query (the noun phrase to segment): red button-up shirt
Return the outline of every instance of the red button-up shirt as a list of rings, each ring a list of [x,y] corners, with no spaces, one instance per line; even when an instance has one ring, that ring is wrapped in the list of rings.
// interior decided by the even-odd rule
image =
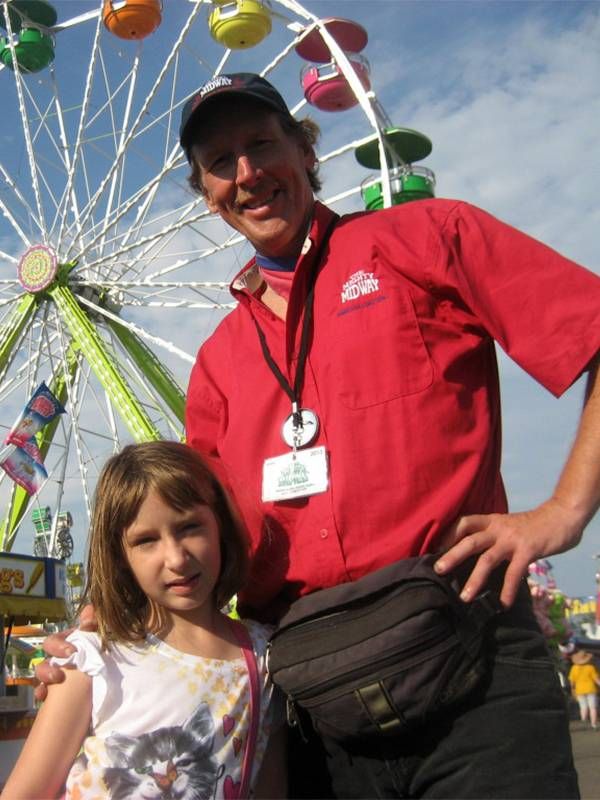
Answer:
[[[558,396],[575,380],[600,347],[600,278],[475,207],[454,201],[434,200],[411,203],[379,212],[353,214],[339,220],[318,266],[314,257],[332,212],[317,203],[309,237],[311,244],[297,262],[285,322],[242,286],[251,262],[231,285],[239,304],[201,348],[189,383],[187,411],[188,442],[211,459],[234,494],[252,538],[253,566],[250,583],[240,597],[248,612],[272,619],[296,596],[354,579],[398,559],[435,550],[442,534],[459,515],[507,510],[501,474],[500,402],[494,340],[537,380]],[[315,410],[321,423],[317,442],[329,451],[329,491],[299,500],[261,503],[263,460],[290,451],[281,438],[281,425],[291,412],[290,402],[263,358],[254,321],[258,321],[275,361],[293,384],[308,277],[317,269],[313,330],[300,405]]]

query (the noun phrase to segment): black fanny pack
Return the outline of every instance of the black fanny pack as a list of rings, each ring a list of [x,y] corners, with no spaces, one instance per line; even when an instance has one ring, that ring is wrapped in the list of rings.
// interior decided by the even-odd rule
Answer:
[[[486,623],[502,609],[496,595],[488,592],[467,605],[461,602],[452,579],[436,575],[432,567],[436,557],[429,555],[399,561],[355,581],[307,595],[294,603],[271,638],[268,655],[268,669],[273,681],[286,695],[289,724],[295,725],[299,722],[298,707],[308,712],[316,731],[341,741],[402,734],[441,710],[465,698],[480,681],[485,671],[485,660],[482,647]]]

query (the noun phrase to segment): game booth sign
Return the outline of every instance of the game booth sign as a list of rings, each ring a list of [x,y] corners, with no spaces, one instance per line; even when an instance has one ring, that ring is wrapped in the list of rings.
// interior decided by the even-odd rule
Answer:
[[[35,682],[31,660],[37,653],[36,647],[27,641],[32,637],[37,644],[45,635],[44,624],[63,621],[67,618],[66,591],[66,567],[64,561],[52,558],[38,558],[26,555],[7,553],[0,553],[0,623],[3,634],[0,641],[0,790],[8,777],[32,725],[36,712],[33,690]]]
[[[567,617],[572,630],[572,638],[578,648],[600,655],[600,604],[598,596],[571,597],[567,613]]]

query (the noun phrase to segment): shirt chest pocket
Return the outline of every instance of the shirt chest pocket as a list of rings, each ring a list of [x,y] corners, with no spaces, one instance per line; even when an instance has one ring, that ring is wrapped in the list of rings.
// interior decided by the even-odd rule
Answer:
[[[400,286],[393,286],[346,301],[332,316],[331,346],[329,350],[330,371],[334,379],[334,389],[345,406],[356,409],[365,408],[423,391],[433,382],[433,367],[419,327],[410,293]]]

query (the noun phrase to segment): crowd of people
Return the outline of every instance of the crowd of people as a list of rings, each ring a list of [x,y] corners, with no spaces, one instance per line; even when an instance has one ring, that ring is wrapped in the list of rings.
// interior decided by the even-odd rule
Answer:
[[[529,563],[576,546],[600,503],[600,278],[478,208],[456,200],[424,200],[377,211],[338,216],[314,197],[320,187],[314,122],[294,119],[278,90],[257,74],[220,75],[198,91],[183,108],[179,139],[191,166],[190,186],[202,194],[209,210],[242,234],[257,252],[230,285],[238,305],[200,348],[187,393],[186,445],[136,445],[110,460],[98,488],[92,527],[86,600],[94,605],[96,632],[55,637],[45,645],[53,660],[37,669],[49,691],[27,746],[2,796],[7,799],[55,795],[66,780],[67,797],[132,797],[139,786],[162,798],[319,797],[578,798],[564,697],[531,604],[526,577]],[[368,585],[393,565],[411,559],[459,590],[457,636],[461,641],[484,597],[494,606],[475,655],[482,668],[456,703],[437,703],[408,733],[396,730],[403,713],[375,673],[359,701],[378,726],[378,736],[350,741],[311,723],[309,705],[285,710],[265,671],[265,647],[275,625],[302,602],[340,587],[370,599]],[[509,512],[501,475],[501,417],[495,343],[557,397],[580,378],[586,381],[585,399],[573,445],[550,498],[526,512]],[[429,627],[422,622],[408,660],[385,666],[408,680],[436,649]],[[232,625],[219,609],[235,591],[244,625]],[[316,621],[342,644],[342,633],[325,616]]]

